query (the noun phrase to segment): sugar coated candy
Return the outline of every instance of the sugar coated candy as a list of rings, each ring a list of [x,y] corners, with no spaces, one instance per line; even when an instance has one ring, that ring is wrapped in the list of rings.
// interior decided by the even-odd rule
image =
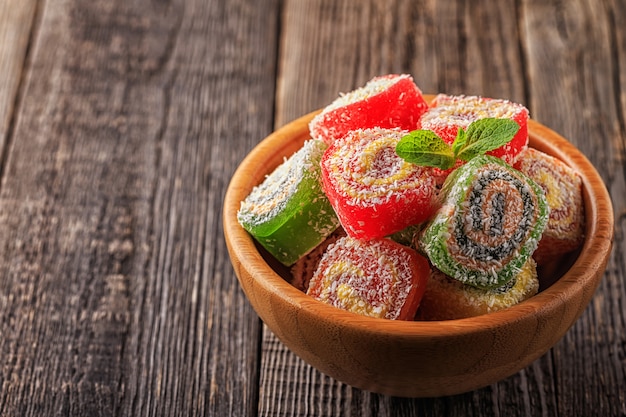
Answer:
[[[531,258],[522,266],[521,270],[508,282],[504,286],[493,289],[480,289],[460,282],[447,276],[433,267],[417,316],[418,320],[441,320],[458,319],[492,313],[517,304],[531,297],[537,293],[539,288],[539,283],[535,261]]]
[[[339,239],[346,236],[346,234],[342,227],[339,227],[321,243],[311,251],[299,259],[291,266],[288,281],[295,287],[304,292],[306,292],[309,286],[309,282],[313,275],[321,258],[325,252],[328,246],[334,243]]]
[[[550,214],[546,228],[533,257],[541,264],[559,255],[569,252],[580,246],[584,237],[584,209],[582,191],[582,181],[578,173],[558,159],[532,148],[529,148],[520,155],[515,167],[534,180],[544,190],[550,210]]]
[[[386,238],[363,241],[346,236],[331,244],[323,255],[311,280],[307,293],[316,299],[336,307],[362,315],[380,318],[402,320],[412,320],[416,313],[430,273],[428,260],[415,251]]]
[[[477,96],[451,95],[440,94],[435,97],[428,111],[424,113],[419,123],[419,128],[433,131],[449,144],[453,143],[459,128],[467,129],[472,122],[484,118],[507,118],[515,121],[521,127],[511,141],[501,147],[487,153],[500,158],[511,164],[515,161],[520,152],[528,147],[528,129],[527,125],[529,114],[527,109],[522,105],[507,100],[486,98]]]
[[[543,191],[535,182],[500,159],[492,156],[483,155],[474,158],[453,172],[446,180],[441,192],[441,205],[431,222],[426,226],[419,239],[419,245],[436,267],[446,274],[466,284],[481,288],[496,288],[505,284],[517,274],[535,250],[547,223],[549,210]]]
[[[321,140],[309,140],[294,154],[275,169],[260,185],[256,186],[242,203],[238,213],[238,221],[260,244],[280,262],[288,266],[317,246],[338,227],[339,222],[322,188],[320,180],[320,160],[327,145]]]
[[[330,144],[336,139],[342,137],[351,130],[377,127],[386,128],[399,128],[407,130],[415,129],[420,116],[425,112],[428,106],[421,93],[410,75],[390,74],[373,78],[366,85],[341,96],[331,103],[312,119],[309,126],[312,137],[323,140]]]
[[[370,129],[352,131],[343,138],[332,143],[324,153],[321,164],[323,187],[339,219],[347,234],[355,238],[370,239],[389,235],[407,227],[424,221],[434,212],[433,199],[443,180],[433,173],[441,171],[428,167],[423,167],[407,162],[396,154],[395,147],[406,131],[395,129],[386,129],[374,128]]]

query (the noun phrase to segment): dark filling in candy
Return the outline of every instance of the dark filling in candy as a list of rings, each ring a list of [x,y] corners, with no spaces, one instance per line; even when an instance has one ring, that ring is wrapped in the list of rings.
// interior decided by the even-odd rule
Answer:
[[[501,192],[495,193],[491,202],[492,212],[489,230],[479,234],[485,237],[485,243],[478,242],[469,238],[464,231],[466,219],[466,215],[457,215],[454,231],[455,238],[463,254],[477,261],[499,261],[508,257],[523,244],[528,232],[532,226],[535,213],[535,203],[531,189],[518,178],[506,171],[489,170],[482,173],[477,180],[476,186],[470,191],[468,200],[470,204],[469,213],[473,230],[480,232],[483,228],[483,221],[485,217],[482,202],[484,198],[484,192],[494,180],[502,180],[513,185],[518,192],[518,195],[506,195]],[[490,238],[502,235],[506,229],[505,225],[507,213],[506,198],[521,198],[523,205],[523,212],[519,223],[509,240],[495,246],[486,246]]]
[[[504,232],[504,224],[505,196],[503,193],[497,193],[492,201],[492,205],[493,213],[492,222],[489,233],[491,237],[502,235]]]

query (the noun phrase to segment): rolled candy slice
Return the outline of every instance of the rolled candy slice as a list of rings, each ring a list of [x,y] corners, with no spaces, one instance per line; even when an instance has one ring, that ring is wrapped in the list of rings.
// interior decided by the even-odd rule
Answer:
[[[496,288],[502,286],[516,275],[535,250],[547,223],[549,209],[542,189],[529,178],[500,159],[492,156],[484,155],[474,158],[453,172],[446,180],[442,189],[441,198],[442,204],[431,222],[427,225],[419,239],[419,245],[436,267],[446,274],[466,284],[481,288]]]
[[[328,247],[311,279],[307,294],[316,299],[336,307],[359,314],[372,317],[401,320],[413,320],[426,286],[430,271],[428,260],[413,250],[386,238],[363,241],[346,236]]]
[[[317,246],[338,227],[339,221],[322,189],[320,179],[320,161],[327,144],[318,140],[309,140],[295,153],[275,169],[260,185],[256,186],[241,204],[238,214],[238,221],[262,246],[280,262],[288,266]]]
[[[309,125],[311,136],[317,139],[321,139],[330,144],[336,139],[342,137],[351,130],[377,127],[386,128],[398,128],[408,130],[414,130],[421,115],[427,110],[428,106],[421,93],[410,75],[389,74],[371,79],[366,85],[341,96],[334,101],[313,118]]]
[[[428,111],[424,113],[419,123],[419,128],[435,131],[446,143],[453,144],[459,128],[467,129],[472,122],[484,118],[506,118],[514,120],[521,127],[511,141],[501,147],[487,153],[500,158],[511,164],[515,161],[520,152],[527,148],[528,142],[528,111],[523,105],[504,100],[487,98],[475,96],[458,96],[439,94],[433,101]]]
[[[320,244],[307,254],[296,261],[290,268],[290,277],[287,278],[290,284],[304,292],[306,292],[309,286],[309,283],[323,255],[328,247],[339,239],[346,236],[346,234],[342,227],[339,227]]]
[[[343,138],[332,143],[323,155],[321,164],[323,187],[339,219],[347,234],[355,238],[370,239],[390,235],[408,226],[425,221],[434,212],[433,199],[443,180],[432,173],[437,169],[427,167],[421,167],[405,161],[396,154],[395,147],[406,131],[374,128],[370,129],[352,131]]]
[[[514,276],[510,281],[503,286],[493,289],[479,289],[451,278],[433,267],[416,319],[421,320],[446,320],[470,317],[491,313],[514,305],[531,297],[537,293],[539,288],[539,283],[535,261],[531,257],[522,267],[521,271]]]
[[[537,249],[533,255],[538,264],[542,264],[558,255],[564,254],[578,248],[582,243],[584,236],[584,209],[582,193],[582,181],[578,173],[558,159],[532,148],[529,148],[520,155],[515,167],[535,181],[544,191],[550,209],[550,213],[547,225]]]

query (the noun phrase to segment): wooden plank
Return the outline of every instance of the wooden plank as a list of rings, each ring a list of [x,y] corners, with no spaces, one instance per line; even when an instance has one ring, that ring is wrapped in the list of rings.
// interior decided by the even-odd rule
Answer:
[[[37,2],[33,0],[27,0],[16,2],[9,0],[0,0],[0,75],[0,121],[0,149],[4,149],[7,134],[14,111],[14,105],[17,99],[23,66],[28,47],[29,39]]]
[[[389,1],[372,0],[361,2],[317,0],[313,1],[292,0],[285,2],[276,117],[276,125],[280,126],[310,111],[325,106],[340,94],[362,85],[376,75],[406,72],[412,74],[420,87],[425,93],[474,94],[505,98],[521,102],[525,100],[522,56],[518,44],[512,36],[517,34],[517,16],[514,2],[474,2],[471,8],[466,2],[454,1],[439,2],[431,0],[415,2],[399,0]]]
[[[626,289],[624,285],[626,274],[626,263],[624,257],[624,214],[626,210],[626,190],[624,164],[626,153],[626,140],[624,96],[626,81],[626,37],[620,26],[626,17],[626,9],[623,2],[600,2],[580,0],[554,5],[530,1],[523,3],[525,42],[528,54],[528,73],[531,80],[529,95],[534,117],[561,133],[579,147],[593,163],[603,178],[612,197],[616,219],[616,242],[605,276],[590,306],[552,353],[555,366],[555,383],[558,396],[558,412],[563,415],[575,410],[579,415],[621,415],[626,411],[626,368],[623,355],[626,342]],[[581,387],[579,391],[570,388]]]
[[[257,408],[259,322],[240,290],[227,257],[221,230],[221,201],[231,174],[246,152],[271,129],[277,38],[277,1],[89,2],[66,0],[45,3],[14,133],[0,192],[0,352],[0,414],[8,416],[71,415],[75,416],[120,415],[254,415]]]

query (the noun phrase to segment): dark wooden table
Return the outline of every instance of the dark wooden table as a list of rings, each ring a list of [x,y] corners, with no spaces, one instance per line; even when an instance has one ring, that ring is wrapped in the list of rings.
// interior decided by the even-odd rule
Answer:
[[[409,0],[0,0],[0,416],[626,416],[626,265],[624,242],[626,219],[626,3],[622,0],[413,1]],[[613,198],[616,220],[615,246],[603,282],[582,317],[555,347],[523,371],[484,389],[453,397],[430,399],[397,399],[354,389],[317,372],[292,354],[263,326],[240,289],[228,259],[221,226],[222,199],[232,173],[247,151],[275,128],[330,102],[338,95],[384,73],[411,73],[424,92],[466,93],[511,99],[526,104],[534,118],[569,138],[597,166]]]

